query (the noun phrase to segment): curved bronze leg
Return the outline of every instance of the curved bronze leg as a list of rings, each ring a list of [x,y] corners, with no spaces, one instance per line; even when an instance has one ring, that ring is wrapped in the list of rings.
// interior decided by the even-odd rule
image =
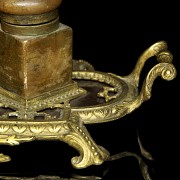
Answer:
[[[71,162],[74,167],[79,169],[81,168],[85,168],[91,165],[99,165],[103,163],[109,156],[109,152],[102,147],[97,145],[92,139],[90,135],[83,124],[81,127],[74,123],[69,123],[70,132],[67,134],[62,136],[60,139],[61,140],[65,142],[79,151],[80,155],[78,158],[77,156],[72,158]]]
[[[42,126],[39,126],[39,124],[34,122],[31,123],[31,125],[19,124],[19,125],[11,123],[6,129],[4,125],[2,125],[2,127],[4,132],[5,133],[0,135],[0,144],[8,145],[12,146],[19,145],[20,143],[33,141],[34,140],[60,140],[68,144],[76,149],[81,154],[79,155],[81,156],[72,158],[72,165],[76,168],[85,168],[91,165],[99,165],[103,163],[109,156],[109,152],[102,147],[97,145],[93,140],[84,125],[78,121],[72,120],[73,121],[55,122],[51,124],[47,122],[42,124]],[[0,154],[0,162],[5,162],[10,161],[10,157],[6,156],[7,155]],[[14,131],[14,135],[11,135],[12,131]],[[23,131],[20,130],[23,129]]]

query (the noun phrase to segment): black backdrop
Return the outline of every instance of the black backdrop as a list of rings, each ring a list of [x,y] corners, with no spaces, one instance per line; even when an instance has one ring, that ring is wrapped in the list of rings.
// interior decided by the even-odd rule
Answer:
[[[158,77],[154,82],[151,99],[143,103],[142,106],[135,111],[119,120],[108,123],[95,125],[88,125],[87,127],[91,135],[96,142],[109,150],[112,155],[127,150],[132,152],[139,153],[136,130],[138,131],[145,148],[152,154],[155,160],[152,162],[146,161],[150,168],[150,172],[153,180],[156,179],[161,180],[165,177],[172,180],[176,172],[176,164],[178,156],[178,152],[177,148],[178,142],[178,123],[179,118],[178,113],[179,102],[178,71],[179,67],[178,58],[178,51],[179,47],[178,42],[179,37],[178,26],[178,12],[175,4],[163,3],[158,5],[152,2],[143,3],[135,1],[133,2],[105,1],[81,0],[64,0],[59,8],[60,18],[60,22],[73,28],[73,59],[85,59],[94,66],[97,71],[110,72],[120,75],[128,75],[134,67],[137,59],[144,50],[157,41],[164,40],[168,43],[169,49],[172,53],[174,57],[173,63],[177,69],[177,76],[174,80],[167,82]],[[7,147],[3,146],[0,148],[3,153],[12,155],[12,162],[0,164],[1,174],[27,175],[34,176],[41,174],[50,175],[57,175],[63,177],[72,177],[73,175],[89,176],[93,175],[107,179],[125,179],[139,180],[143,179],[141,175],[137,161],[132,158],[127,158],[98,166],[94,166],[83,170],[76,170],[71,167],[70,160],[76,151],[64,143],[58,142],[33,142],[14,147]],[[149,67],[155,62],[147,63],[144,73],[148,73]]]
[[[179,32],[178,23],[179,12],[174,2],[152,2],[128,1],[124,2],[114,1],[83,1],[79,0],[75,1],[65,0],[60,8],[60,16],[61,22],[66,24],[72,27],[74,33],[73,55],[74,59],[84,59],[93,64],[96,70],[106,72],[112,72],[119,75],[128,75],[133,69],[138,57],[144,50],[157,41],[163,40],[167,42],[169,49],[173,55],[173,63],[177,70],[177,77],[173,80],[168,82],[161,79],[160,77],[155,80],[153,86],[151,99],[143,103],[140,108],[118,121],[109,123],[105,125],[100,125],[89,127],[93,137],[109,149],[112,154],[126,149],[137,150],[136,143],[136,136],[135,129],[138,129],[143,142],[145,146],[153,155],[155,159],[154,164],[154,179],[162,180],[164,176],[168,179],[174,179],[173,177],[177,172],[175,162],[178,162],[178,152],[177,148],[178,142],[178,124],[179,90],[179,79],[178,75],[179,67],[178,57],[179,51]],[[109,174],[116,174],[119,179],[124,176],[125,172],[131,172],[133,166],[131,162],[123,165],[123,161],[118,161],[116,166],[109,171]],[[146,63],[143,73],[146,74],[157,61],[152,60],[152,65],[150,61]],[[130,179],[136,179],[136,176],[132,176]],[[123,179],[128,179],[128,175],[127,177]]]

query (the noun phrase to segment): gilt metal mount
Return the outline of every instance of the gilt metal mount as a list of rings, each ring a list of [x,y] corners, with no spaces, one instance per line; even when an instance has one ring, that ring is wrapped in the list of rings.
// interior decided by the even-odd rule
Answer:
[[[110,154],[106,149],[96,144],[87,130],[85,125],[88,124],[109,122],[120,118],[130,113],[141,106],[143,102],[148,100],[151,96],[152,85],[155,79],[159,76],[168,81],[173,80],[176,76],[176,69],[172,63],[173,57],[165,41],[160,41],[147,48],[140,56],[132,72],[126,76],[121,76],[111,73],[96,71],[92,65],[84,60],[74,60],[72,56],[72,29],[69,27],[59,22],[59,14],[57,8],[61,4],[61,0],[50,1],[34,0],[5,0],[0,0],[1,23],[0,32],[0,136],[0,144],[11,145],[18,145],[21,143],[37,140],[57,140],[62,141],[77,149],[80,155],[79,157],[73,157],[71,162],[74,167],[79,169],[94,165],[99,165],[109,158]],[[157,58],[157,64],[150,70],[145,79],[141,90],[138,89],[140,75],[145,62],[154,56]],[[0,154],[0,162],[6,162],[12,160],[8,155]]]

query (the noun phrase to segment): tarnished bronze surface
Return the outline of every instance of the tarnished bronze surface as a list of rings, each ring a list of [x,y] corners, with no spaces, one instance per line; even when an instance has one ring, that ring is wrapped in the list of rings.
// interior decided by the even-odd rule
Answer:
[[[36,1],[32,0],[26,1],[19,0],[15,1],[10,0],[4,1],[5,0],[1,1],[0,1],[1,23],[1,27],[3,31],[16,35],[25,35],[30,36],[34,35],[34,36],[51,33],[53,31],[57,30],[59,26],[59,20],[58,7],[61,3],[61,0],[45,1],[40,0]]]
[[[1,26],[3,31],[4,31],[11,34],[23,36],[34,36],[47,34],[52,32],[53,31],[58,30],[59,26],[59,17],[57,17],[57,18],[47,23],[43,24],[44,23],[37,25],[17,25],[6,23],[6,22],[2,20]]]
[[[29,25],[29,26],[41,24],[50,22],[57,18],[59,16],[59,12],[58,9],[55,9],[55,10],[45,13],[41,14],[27,15],[18,15],[3,13],[2,11],[1,16],[1,21],[3,21],[12,25]]]
[[[5,13],[1,13],[1,26],[2,30],[8,33],[16,35],[23,35],[30,36],[34,35],[34,36],[46,34],[50,33],[58,29],[59,25],[59,16],[58,9],[55,9],[55,10],[45,13],[41,14],[29,15],[14,15]]]
[[[66,25],[60,24],[58,30],[48,34],[49,35],[35,36],[15,36],[5,33],[0,29],[0,59],[1,63],[0,68],[0,83],[2,87],[8,90],[16,93],[21,96],[29,98],[33,97],[60,87],[61,86],[66,85],[71,82],[72,75],[72,29]]]
[[[59,23],[59,17],[57,7],[61,4],[61,0],[51,1],[14,1],[10,0],[8,1],[0,1],[0,11],[2,11],[1,21],[0,36],[1,41],[0,44],[0,59],[1,63],[0,68],[0,83],[3,88],[19,95],[25,98],[32,98],[42,94],[59,88],[68,84],[72,83],[72,29],[64,24]]]
[[[0,0],[0,11],[10,14],[23,15],[41,14],[44,13],[51,11],[55,9],[61,4],[62,0]]]

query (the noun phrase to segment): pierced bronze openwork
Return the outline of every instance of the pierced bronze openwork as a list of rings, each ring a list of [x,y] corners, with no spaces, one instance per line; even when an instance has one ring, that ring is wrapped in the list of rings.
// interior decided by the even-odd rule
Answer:
[[[0,32],[0,136],[0,144],[11,145],[18,145],[21,143],[39,140],[57,140],[65,142],[77,150],[81,156],[73,157],[71,162],[74,168],[85,168],[92,165],[100,165],[110,157],[110,153],[104,148],[96,144],[87,130],[85,125],[88,124],[110,122],[118,119],[130,113],[141,106],[143,102],[151,98],[151,91],[154,80],[159,76],[168,81],[173,80],[176,76],[176,69],[172,63],[173,57],[165,41],[161,41],[157,42],[145,50],[138,59],[134,69],[128,76],[121,76],[111,73],[96,71],[92,65],[84,60],[74,60],[72,56],[72,28],[59,22],[59,17],[58,8],[62,0],[47,1],[37,0],[5,0],[7,1],[0,0],[1,23]],[[157,57],[157,63],[148,73],[143,83],[142,90],[138,90],[140,77],[144,64],[153,56]],[[8,155],[0,154],[0,162],[6,162],[12,160]],[[87,100],[91,97],[91,101]]]

